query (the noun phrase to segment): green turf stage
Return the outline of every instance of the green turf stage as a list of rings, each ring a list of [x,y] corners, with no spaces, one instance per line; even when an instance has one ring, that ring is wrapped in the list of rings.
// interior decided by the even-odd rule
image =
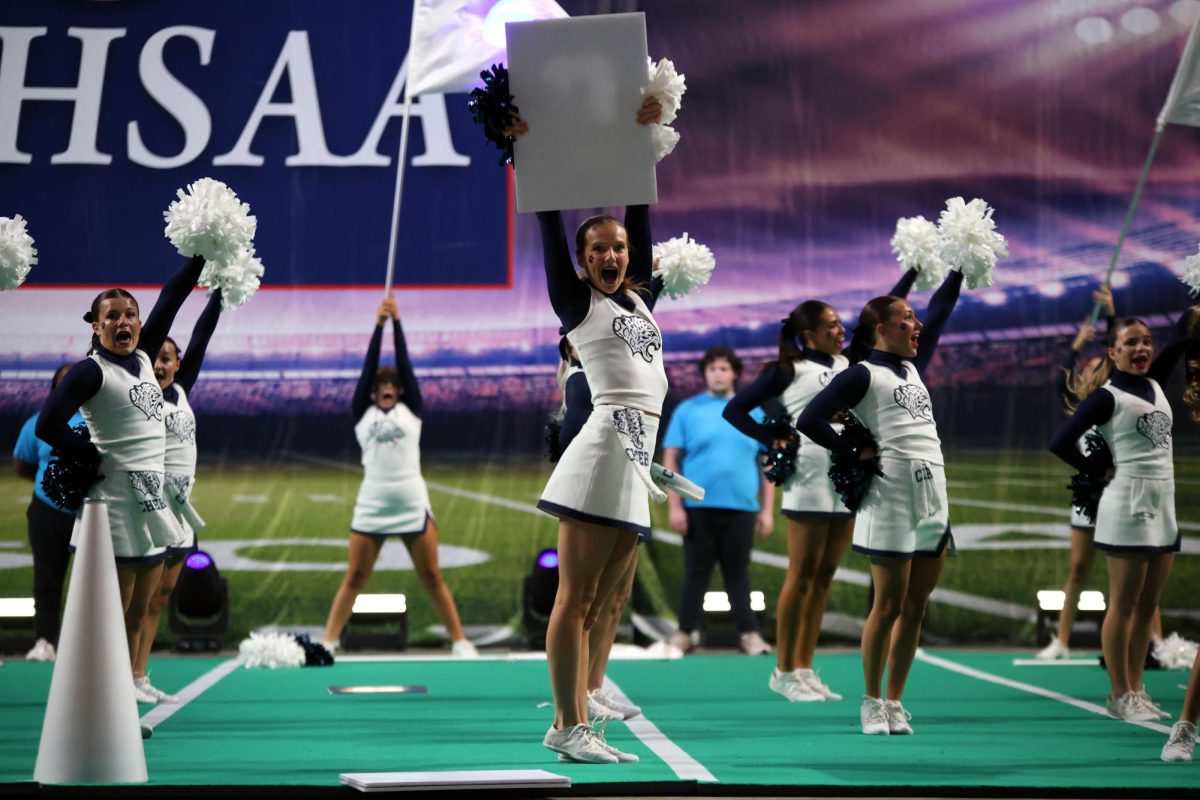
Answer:
[[[642,757],[639,765],[560,764],[539,742],[552,716],[544,661],[422,661],[339,663],[333,667],[270,671],[237,668],[160,724],[145,745],[151,784],[159,786],[335,786],[340,772],[541,768],[569,776],[574,783],[654,784],[667,793],[728,791],[730,787],[825,787],[847,793],[945,787],[969,793],[987,788],[1143,792],[1195,789],[1200,783],[1200,764],[1163,764],[1157,756],[1167,734],[1106,718],[1061,702],[967,676],[921,660],[915,665],[905,699],[917,734],[911,737],[865,737],[858,732],[860,666],[856,652],[821,654],[822,678],[848,696],[842,703],[790,704],[765,688],[772,660],[734,655],[700,655],[676,661],[615,661],[609,677],[645,709],[642,732],[649,721],[692,762],[669,765],[624,722],[608,726],[609,741]],[[0,784],[30,781],[52,665],[11,661],[0,669],[0,702],[6,729],[0,741]],[[1092,702],[1102,702],[1108,679],[1099,667],[1013,667],[1014,652],[938,651],[931,656]],[[220,658],[167,658],[152,661],[156,685],[173,692],[223,662]],[[428,695],[332,696],[329,685],[425,684]],[[1170,711],[1180,708],[1184,672],[1147,674],[1147,689]],[[712,776],[689,785],[698,769]]]

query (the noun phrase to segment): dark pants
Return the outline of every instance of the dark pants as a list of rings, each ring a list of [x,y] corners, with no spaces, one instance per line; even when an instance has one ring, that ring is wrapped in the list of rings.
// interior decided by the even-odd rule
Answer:
[[[719,561],[736,628],[739,633],[758,631],[758,626],[750,607],[750,584],[749,565],[753,542],[756,513],[714,508],[687,508],[688,533],[683,537],[685,562],[679,623],[680,630],[691,632],[701,628],[703,599],[709,585],[714,565]]]
[[[27,510],[28,534],[33,556],[35,617],[34,622],[36,637],[44,639],[57,646],[59,632],[63,590],[70,554],[69,544],[75,521],[75,515],[58,510],[42,501],[35,496]]]

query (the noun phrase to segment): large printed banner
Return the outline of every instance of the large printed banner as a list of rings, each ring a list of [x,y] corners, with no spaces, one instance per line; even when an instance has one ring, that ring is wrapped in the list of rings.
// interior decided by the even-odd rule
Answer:
[[[208,175],[231,185],[258,216],[257,251],[268,267],[268,285],[381,285],[385,269],[403,102],[411,3],[376,0],[349,3],[215,0],[204,2],[77,2],[73,0],[7,0],[0,9],[0,215],[23,214],[37,237],[42,265],[30,278],[31,284],[159,284],[174,262],[162,236],[162,214],[179,187]],[[396,283],[417,286],[498,286],[511,282],[506,179],[470,121],[463,95],[429,95],[414,99]]]

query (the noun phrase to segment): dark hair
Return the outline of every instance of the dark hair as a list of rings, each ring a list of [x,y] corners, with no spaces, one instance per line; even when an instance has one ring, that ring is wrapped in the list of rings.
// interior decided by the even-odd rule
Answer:
[[[577,260],[583,256],[587,243],[586,237],[588,232],[596,226],[608,223],[613,223],[625,230],[628,238],[628,232],[623,222],[612,215],[604,214],[592,216],[584,220],[576,231],[575,240],[575,253]],[[644,287],[627,274],[620,288],[635,291]],[[632,245],[627,241],[628,254],[632,255],[633,251]]]
[[[791,370],[793,362],[803,358],[804,333],[818,330],[822,315],[833,307],[820,300],[808,300],[796,306],[782,322],[778,345],[779,354],[778,363],[782,369]]]
[[[122,298],[128,299],[140,310],[137,301],[132,294],[121,288],[111,288],[100,293],[93,299],[89,311],[83,315],[83,320],[89,324],[99,322],[100,305],[104,300]],[[95,352],[100,343],[97,335],[93,332],[89,353]]]
[[[396,368],[388,366],[387,367],[378,368],[373,386],[373,391],[377,391],[380,385],[386,383],[390,383],[399,387],[400,383],[399,374]]]
[[[874,298],[867,303],[860,313],[858,322],[853,332],[850,346],[847,352],[847,357],[851,363],[856,363],[866,360],[874,346],[876,337],[876,327],[881,324],[885,324],[890,316],[892,304],[904,298],[888,295]]]
[[[51,390],[55,389],[69,371],[74,365],[69,363],[62,365],[56,369],[52,377]]]
[[[1067,376],[1066,385],[1068,393],[1073,396],[1064,400],[1067,413],[1072,414],[1084,399],[1108,380],[1115,369],[1115,364],[1106,350],[1102,362],[1088,374],[1081,374],[1073,372]],[[1137,318],[1128,317],[1117,320],[1107,331],[1107,348],[1115,347],[1120,333],[1131,325],[1141,325],[1149,329],[1145,322]]]
[[[560,355],[560,359],[565,362],[570,361],[570,352],[572,347],[566,336],[561,336],[558,346],[558,351]]]
[[[176,341],[172,337],[168,336],[164,340],[164,344],[169,343],[174,347],[176,354],[177,359],[182,359],[182,352],[179,347]],[[157,354],[155,354],[155,358],[157,358]]]
[[[743,362],[732,349],[722,346],[716,346],[708,349],[697,364],[701,375],[704,376],[707,367],[715,361],[724,360],[728,362],[735,375],[735,383],[741,375],[743,368]]]

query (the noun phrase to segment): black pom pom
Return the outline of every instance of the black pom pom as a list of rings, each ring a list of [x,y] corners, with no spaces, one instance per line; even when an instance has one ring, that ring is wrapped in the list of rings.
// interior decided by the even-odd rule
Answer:
[[[847,509],[853,512],[857,510],[865,498],[874,477],[883,474],[880,469],[878,455],[871,459],[864,460],[860,457],[863,450],[870,448],[878,452],[877,445],[870,430],[854,417],[850,417],[839,435],[840,439],[850,446],[834,452],[832,456],[832,465],[828,473],[829,477]]]
[[[42,488],[47,498],[57,506],[73,511],[79,508],[91,487],[104,476],[99,473],[100,455],[90,441],[90,435],[85,424],[80,424],[71,429],[73,434],[88,446],[67,455],[57,448],[51,451],[52,459],[47,465],[42,477]]]
[[[1113,466],[1113,457],[1105,439],[1096,430],[1089,430],[1085,435],[1085,444],[1087,464],[1085,470],[1074,474],[1068,487],[1072,494],[1072,505],[1086,518],[1095,525],[1098,507],[1103,491],[1108,482],[1106,475]]]
[[[333,654],[321,644],[312,642],[308,634],[299,634],[294,636],[295,641],[301,646],[305,654],[305,666],[331,666],[334,662]]]
[[[503,152],[498,164],[512,164],[514,156],[513,149],[514,138],[505,133],[510,126],[513,118],[519,111],[509,90],[509,79],[508,72],[504,65],[495,65],[480,73],[485,87],[472,89],[467,105],[475,122],[484,126],[484,132],[487,139]]]
[[[772,442],[784,441],[784,445],[773,444],[766,453],[760,455],[760,460],[764,467],[764,476],[776,485],[782,485],[795,474],[797,457],[800,441],[799,434],[788,419],[771,417],[764,420],[762,424],[767,430]]]
[[[562,421],[556,414],[551,414],[546,421],[543,432],[543,456],[551,463],[557,463],[561,457],[562,451],[560,438]]]

